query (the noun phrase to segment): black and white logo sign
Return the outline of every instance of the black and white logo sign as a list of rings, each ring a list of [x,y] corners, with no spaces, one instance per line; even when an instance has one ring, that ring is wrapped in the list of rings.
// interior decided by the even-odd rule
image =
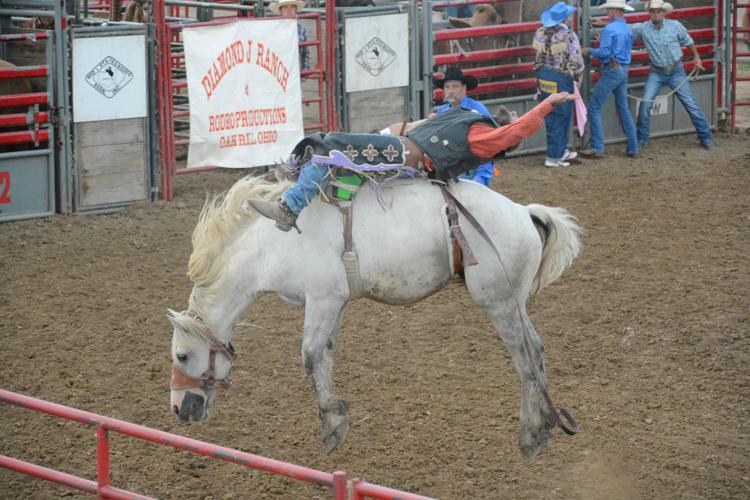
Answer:
[[[396,58],[396,52],[387,45],[380,38],[375,37],[365,44],[355,55],[355,60],[369,73],[373,76],[377,76],[384,71],[386,67],[392,63]]]
[[[133,80],[133,72],[127,68],[113,57],[108,56],[87,73],[85,79],[88,83],[103,95],[108,98],[112,98],[129,83]]]

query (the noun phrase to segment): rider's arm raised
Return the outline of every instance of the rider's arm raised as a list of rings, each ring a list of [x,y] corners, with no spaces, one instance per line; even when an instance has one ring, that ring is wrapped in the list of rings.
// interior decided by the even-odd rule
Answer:
[[[471,126],[468,136],[469,146],[472,153],[481,158],[493,158],[502,151],[512,148],[526,138],[537,132],[544,123],[544,117],[551,112],[557,100],[550,96],[523,116],[511,124],[496,128],[485,124],[477,123]],[[567,92],[562,98],[567,101]]]

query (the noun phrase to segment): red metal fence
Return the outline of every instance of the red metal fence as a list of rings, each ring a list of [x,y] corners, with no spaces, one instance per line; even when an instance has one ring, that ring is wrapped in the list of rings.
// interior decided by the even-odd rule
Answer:
[[[97,480],[93,481],[9,457],[0,454],[0,466],[25,474],[58,483],[87,493],[96,494],[103,498],[124,499],[146,499],[151,498],[113,487],[110,483],[110,456],[109,435],[110,431],[197,454],[238,464],[248,468],[272,473],[315,484],[331,489],[335,500],[361,500],[367,497],[386,500],[431,500],[426,497],[368,483],[361,480],[349,481],[346,472],[338,471],[329,473],[244,452],[208,443],[166,432],[53,403],[5,390],[0,389],[0,401],[95,427],[97,434]]]
[[[533,73],[533,62],[519,62],[519,58],[527,58],[535,55],[535,51],[531,45],[445,54],[435,54],[433,63],[438,66],[471,63],[490,63],[495,65],[463,69],[464,73],[480,79],[490,79],[498,77],[508,77],[513,79],[480,83],[469,95],[483,95],[487,97],[501,97],[496,94],[516,90],[535,90],[537,81]],[[532,21],[468,28],[442,30],[435,32],[433,38],[434,42],[514,35],[534,32],[542,25],[539,21]],[[689,30],[693,40],[706,42],[696,46],[701,56],[713,56],[717,34],[714,28]],[[676,19],[703,16],[715,16],[716,8],[711,6],[676,9],[670,15],[670,19]],[[465,0],[457,3],[441,3],[433,4],[433,8],[438,9],[479,3],[479,0]],[[625,15],[628,23],[648,21],[651,16],[646,12]],[[630,68],[629,73],[631,77],[646,76],[649,70],[648,66]],[[644,52],[638,50],[633,52],[633,64],[648,62],[648,55]],[[713,58],[704,59],[705,69],[713,68],[716,62]],[[443,91],[435,88],[434,97],[440,100],[443,96]],[[690,71],[693,67],[692,63],[685,63],[686,70]],[[442,73],[436,71],[435,78],[442,78]],[[591,79],[597,81],[600,75],[594,74]],[[643,44],[639,41],[634,47],[641,48]],[[496,65],[497,61],[505,64]],[[683,53],[689,54],[686,48]]]
[[[737,51],[739,33],[750,33],[750,26],[741,26],[742,22],[739,18],[738,13],[739,9],[750,9],[750,3],[741,3],[737,0],[732,0],[732,38],[731,85],[730,108],[731,106],[730,130],[734,131],[736,127],[736,108],[739,106],[750,106],[750,101],[742,101],[737,99],[737,81],[750,81],[750,76],[739,76],[737,73],[737,59],[740,57],[750,57],[750,48],[746,51]]]
[[[0,114],[0,130],[6,127],[27,128],[24,130],[0,131],[0,145],[23,144],[29,147],[39,147],[40,143],[45,143],[49,142],[50,132],[48,128],[50,121],[47,109],[50,103],[49,87],[47,92],[28,92],[0,95],[0,113],[10,108],[12,112]],[[37,65],[35,66],[11,67],[0,68],[0,80],[19,80],[42,77],[49,80],[50,70],[49,65]],[[0,43],[11,43],[30,39],[41,40],[47,40],[49,35],[45,32],[40,33],[0,35]]]

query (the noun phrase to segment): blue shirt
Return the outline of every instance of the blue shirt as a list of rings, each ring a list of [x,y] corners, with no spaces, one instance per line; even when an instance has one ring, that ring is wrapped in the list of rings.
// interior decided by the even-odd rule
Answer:
[[[599,47],[590,49],[591,55],[600,59],[602,65],[606,65],[614,58],[616,62],[622,65],[629,65],[631,61],[631,53],[633,42],[633,35],[631,29],[624,19],[619,18],[611,21],[604,29],[601,35]]]
[[[460,176],[462,178],[467,178],[488,186],[494,176],[494,162],[489,162],[478,166],[477,168]],[[460,107],[477,112],[485,116],[492,117],[490,111],[480,102],[465,96],[463,100],[459,103]],[[437,114],[447,111],[452,106],[449,102],[435,109]]]
[[[648,52],[650,61],[652,65],[660,67],[668,67],[677,62],[682,60],[683,55],[681,47],[689,46],[695,43],[684,26],[678,21],[669,19],[665,19],[660,29],[650,21],[632,25],[632,32],[635,37],[642,40]]]

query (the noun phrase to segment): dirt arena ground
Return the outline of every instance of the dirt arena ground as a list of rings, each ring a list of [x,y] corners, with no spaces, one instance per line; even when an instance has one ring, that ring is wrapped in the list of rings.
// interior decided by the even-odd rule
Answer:
[[[639,161],[625,158],[622,146],[612,146],[610,159],[559,170],[541,169],[539,156],[510,160],[492,187],[520,203],[536,202],[569,208],[585,228],[584,251],[569,272],[530,303],[531,318],[545,341],[552,396],[576,416],[582,431],[572,439],[558,432],[551,448],[531,463],[522,459],[516,445],[520,392],[516,370],[493,329],[458,282],[415,307],[387,307],[364,300],[351,304],[346,313],[336,359],[335,378],[339,393],[350,401],[352,422],[347,442],[330,456],[323,452],[314,400],[299,359],[303,312],[268,295],[248,312],[233,340],[239,353],[232,392],[221,395],[208,422],[179,425],[168,408],[170,330],[164,310],[185,307],[191,286],[185,275],[192,229],[206,193],[227,189],[240,173],[223,172],[178,177],[176,204],[138,205],[113,215],[58,217],[0,225],[0,387],[216,443],[325,470],[342,469],[373,482],[441,498],[747,498],[750,494],[750,389],[748,340],[750,219],[750,135],[719,135],[714,152],[699,148],[693,135],[654,141]],[[161,498],[329,498],[328,493],[316,487],[115,435],[112,444],[114,485]],[[0,453],[95,478],[95,437],[92,429],[0,404]],[[0,469],[0,497],[44,499],[78,495],[55,485]]]

